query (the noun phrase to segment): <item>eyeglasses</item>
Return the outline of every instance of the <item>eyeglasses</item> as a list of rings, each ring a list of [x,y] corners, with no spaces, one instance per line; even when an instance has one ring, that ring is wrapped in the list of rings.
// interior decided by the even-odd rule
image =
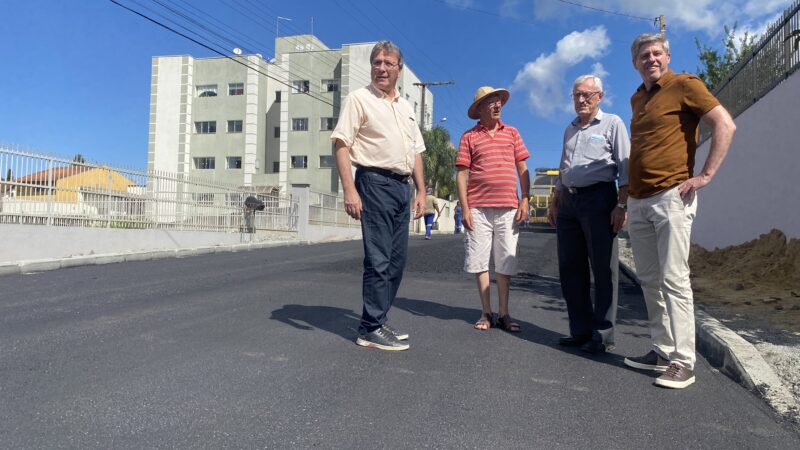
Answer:
[[[378,69],[382,67],[380,66],[385,66],[386,69],[393,69],[399,66],[399,64],[397,63],[385,60],[375,60],[371,62],[371,67]]]
[[[575,92],[571,95],[574,100],[578,100],[579,102],[582,98],[583,99],[587,101],[591,100],[593,97],[600,93],[600,91],[596,91],[592,92]]]

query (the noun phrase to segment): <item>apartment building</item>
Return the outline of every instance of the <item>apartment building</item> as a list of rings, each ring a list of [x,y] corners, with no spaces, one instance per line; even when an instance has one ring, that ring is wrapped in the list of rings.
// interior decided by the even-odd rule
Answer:
[[[331,49],[312,34],[276,38],[276,57],[268,61],[260,55],[233,55],[229,58],[194,58],[190,56],[159,56],[153,58],[152,72],[148,169],[180,174],[209,176],[218,181],[257,189],[263,192],[290,192],[292,186],[307,186],[318,192],[336,192],[340,190],[330,135],[337,122],[341,101],[350,91],[367,85],[370,80],[369,55],[374,43],[345,44],[339,49]],[[425,112],[421,111],[421,90],[413,84],[421,81],[406,63],[398,83],[398,90],[416,109],[419,122],[430,128],[434,99],[432,93],[426,91]]]

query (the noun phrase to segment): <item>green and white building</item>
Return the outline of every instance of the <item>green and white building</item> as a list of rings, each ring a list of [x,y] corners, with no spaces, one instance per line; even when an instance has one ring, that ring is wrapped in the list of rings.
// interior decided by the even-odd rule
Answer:
[[[189,56],[157,56],[152,60],[148,169],[178,174],[211,176],[217,181],[250,187],[265,193],[273,192],[290,193],[293,186],[306,186],[319,193],[340,191],[330,135],[336,124],[342,99],[352,90],[365,86],[370,82],[369,56],[374,43],[346,44],[340,49],[330,49],[312,34],[276,38],[276,57],[268,61],[259,55],[234,55],[230,57],[196,58]],[[416,109],[419,122],[430,128],[434,99],[430,91],[426,92],[424,114],[421,110],[421,89],[413,84],[421,81],[406,63],[398,82],[398,90]]]

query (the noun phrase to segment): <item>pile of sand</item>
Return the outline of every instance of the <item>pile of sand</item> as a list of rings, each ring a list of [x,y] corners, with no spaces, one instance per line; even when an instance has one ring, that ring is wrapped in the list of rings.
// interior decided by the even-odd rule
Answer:
[[[788,331],[800,332],[800,239],[788,240],[781,230],[773,230],[752,241],[736,246],[710,251],[696,245],[691,246],[690,265],[692,273],[692,282],[697,303],[730,308],[734,314],[752,315],[754,319],[769,322],[773,325]]]

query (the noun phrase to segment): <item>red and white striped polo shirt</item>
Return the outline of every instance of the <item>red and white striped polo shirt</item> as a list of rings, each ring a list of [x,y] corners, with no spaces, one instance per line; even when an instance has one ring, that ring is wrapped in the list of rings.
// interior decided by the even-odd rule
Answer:
[[[517,208],[519,204],[517,191],[518,181],[517,162],[526,160],[530,155],[517,129],[500,122],[495,135],[491,136],[488,129],[479,123],[462,135],[455,165],[469,168],[469,177],[467,189],[468,207],[502,207]]]

